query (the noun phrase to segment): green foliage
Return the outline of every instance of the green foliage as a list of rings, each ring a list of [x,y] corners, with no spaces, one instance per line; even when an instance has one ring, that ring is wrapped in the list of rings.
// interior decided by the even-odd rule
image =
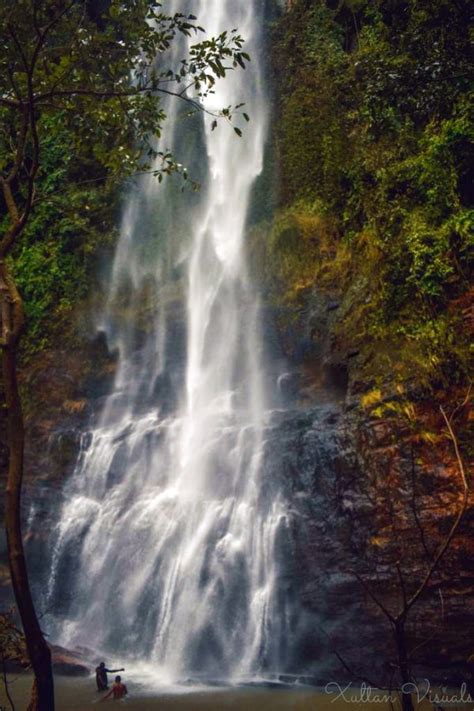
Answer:
[[[345,256],[344,246],[339,243],[339,226],[331,216],[320,215],[320,204],[310,205],[301,201],[290,208],[278,212],[272,223],[257,226],[252,233],[252,248],[258,250],[258,244],[264,242],[264,254],[260,254],[258,259],[272,297],[280,303],[294,305],[299,296],[315,283],[325,280],[324,267],[327,262],[337,260],[339,269],[342,270]]]
[[[73,311],[86,297],[100,257],[111,247],[115,234],[114,224],[117,189],[100,164],[86,157],[70,153],[71,132],[63,126],[62,115],[44,119],[43,129],[46,136],[42,148],[42,172],[37,184],[37,205],[10,258],[12,271],[25,303],[27,327],[23,343],[23,355],[28,357],[48,346],[58,333],[63,333]]]
[[[139,164],[144,168],[152,157],[161,159],[161,165],[154,165],[158,176],[181,168],[171,155],[158,144],[166,114],[161,98],[171,95],[183,97],[186,89],[192,89],[198,101],[212,92],[217,79],[223,78],[229,69],[243,68],[250,58],[243,49],[243,40],[235,29],[198,41],[204,32],[193,15],[180,13],[169,15],[162,11],[161,3],[149,0],[124,3],[117,0],[97,4],[82,0],[69,2],[19,0],[14,3],[0,3],[0,27],[5,28],[0,41],[0,124],[6,128],[0,135],[0,170],[8,170],[12,161],[11,134],[17,139],[22,133],[23,107],[33,102],[38,116],[62,114],[64,125],[70,129],[71,146],[81,154],[86,149],[97,162],[114,172],[133,173]],[[215,113],[227,121],[233,119],[233,107],[223,107]],[[199,110],[199,103],[184,96],[190,110]],[[197,38],[188,51],[184,48],[184,38]]]
[[[281,165],[281,203],[293,229],[283,229],[280,216],[265,238],[276,282],[286,281],[285,293],[290,295],[301,281],[341,295],[342,301],[335,324],[335,337],[361,349],[360,363],[377,378],[416,379],[425,386],[465,378],[468,367],[468,337],[463,331],[459,303],[468,288],[472,265],[473,211],[469,193],[473,130],[468,82],[468,2],[451,3],[444,0],[411,0],[401,5],[385,0],[334,3],[299,0],[275,25],[273,50],[278,108],[276,139]],[[337,226],[321,244],[319,218]],[[302,214],[314,220],[309,237],[301,226]]]

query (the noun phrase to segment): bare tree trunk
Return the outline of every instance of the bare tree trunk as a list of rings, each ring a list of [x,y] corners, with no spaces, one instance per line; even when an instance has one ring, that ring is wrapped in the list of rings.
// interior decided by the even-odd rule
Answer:
[[[403,711],[413,711],[413,703],[411,694],[405,690],[410,688],[413,681],[407,651],[405,633],[405,619],[397,619],[394,626],[394,634],[398,657],[398,663],[400,671],[401,685],[401,698]]]
[[[29,585],[21,528],[21,490],[23,475],[24,443],[24,423],[17,379],[16,362],[16,342],[3,346],[2,368],[7,412],[7,436],[9,452],[8,474],[6,492],[5,521],[10,571],[14,593],[22,623],[28,652],[36,680],[37,695],[32,701],[31,711],[54,711],[54,692],[50,650],[44,638],[35,610]]]

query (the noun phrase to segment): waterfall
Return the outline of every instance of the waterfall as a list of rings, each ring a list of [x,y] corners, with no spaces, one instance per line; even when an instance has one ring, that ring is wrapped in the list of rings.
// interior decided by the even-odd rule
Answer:
[[[62,644],[87,646],[118,657],[145,660],[169,679],[179,680],[193,675],[231,680],[256,676],[281,667],[285,628],[285,604],[279,587],[275,550],[280,528],[285,526],[285,510],[278,494],[262,477],[269,398],[265,385],[258,297],[247,274],[244,239],[252,187],[262,167],[268,113],[262,83],[261,3],[257,0],[198,0],[192,8],[209,35],[237,27],[253,60],[245,71],[232,70],[205,102],[208,111],[244,101],[251,120],[240,139],[225,124],[212,131],[210,114],[183,119],[183,107],[176,100],[168,105],[168,120],[159,144],[187,162],[202,184],[198,194],[181,193],[174,179],[159,185],[154,177],[144,176],[126,198],[106,304],[99,325],[119,355],[114,384],[89,432],[85,433],[78,463],[64,494],[64,501],[55,532],[49,596],[56,609],[56,631]],[[170,61],[178,59],[184,47],[178,44]],[[182,10],[183,3],[175,2],[172,10]]]

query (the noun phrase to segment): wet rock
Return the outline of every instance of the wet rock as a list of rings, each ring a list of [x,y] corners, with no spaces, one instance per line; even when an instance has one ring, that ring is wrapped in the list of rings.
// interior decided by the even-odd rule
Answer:
[[[301,373],[295,372],[286,372],[281,375],[278,379],[277,386],[282,396],[286,398],[294,398],[298,393],[301,387],[302,381],[302,377]]]
[[[372,420],[358,409],[353,411],[328,405],[300,410],[288,410],[274,419],[268,434],[268,455],[264,464],[264,478],[279,488],[287,502],[288,517],[283,559],[277,563],[290,577],[295,599],[306,611],[306,629],[294,630],[292,655],[302,664],[322,665],[330,678],[341,678],[341,670],[331,650],[335,649],[346,658],[383,678],[395,656],[390,627],[367,591],[372,590],[387,607],[396,610],[400,603],[400,591],[395,562],[399,560],[409,586],[420,580],[426,567],[426,560],[413,510],[412,465],[409,433],[401,429],[393,419]],[[408,635],[414,647],[430,636],[430,659],[441,659],[441,645],[448,641],[450,653],[468,657],[467,648],[455,632],[474,619],[474,595],[465,567],[454,547],[443,563],[443,571],[413,613]],[[450,517],[456,509],[456,473],[436,458],[416,473],[420,493],[416,495],[416,502],[425,523],[429,521],[429,538],[434,551],[449,527]],[[440,632],[439,595],[435,592],[442,578],[444,620],[451,620],[452,628],[445,621]],[[466,553],[466,534],[461,532],[458,548]],[[308,642],[308,628],[318,638],[318,644]],[[458,589],[464,578],[467,582],[461,597]],[[474,524],[467,515],[465,527]],[[450,674],[445,664],[443,674]]]
[[[81,677],[89,676],[91,672],[87,667],[81,664],[59,657],[52,662],[53,673],[64,676]]]
[[[52,645],[51,648],[53,673],[65,676],[82,677],[91,675],[91,670],[82,654],[78,651],[71,651],[59,646]]]

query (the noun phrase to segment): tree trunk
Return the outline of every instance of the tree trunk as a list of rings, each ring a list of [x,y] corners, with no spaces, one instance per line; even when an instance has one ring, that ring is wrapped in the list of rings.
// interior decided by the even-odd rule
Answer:
[[[33,682],[31,693],[30,702],[27,708],[27,711],[37,711],[38,705],[38,690],[36,678],[35,678]]]
[[[413,682],[406,646],[405,631],[405,623],[404,618],[396,621],[394,629],[395,640],[397,648],[401,681],[402,687],[401,698],[403,711],[413,711],[413,703],[411,694],[404,690],[404,685],[408,690]]]
[[[15,598],[22,623],[28,652],[35,676],[37,695],[32,700],[32,711],[54,711],[54,692],[50,650],[43,636],[35,610],[29,585],[21,528],[21,490],[23,475],[24,441],[24,427],[22,409],[18,387],[16,367],[16,342],[3,346],[2,368],[7,412],[7,437],[9,452],[8,474],[6,492],[5,521],[10,571]]]

